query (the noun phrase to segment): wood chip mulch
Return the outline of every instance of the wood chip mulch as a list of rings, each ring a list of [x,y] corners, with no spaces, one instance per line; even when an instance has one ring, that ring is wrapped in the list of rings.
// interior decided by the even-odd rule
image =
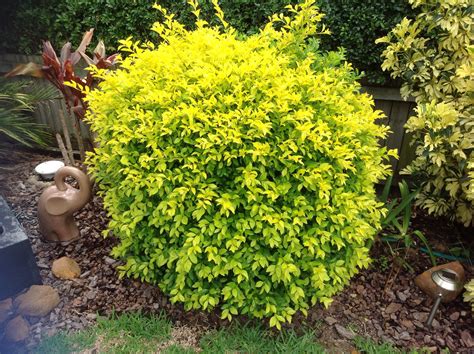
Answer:
[[[220,320],[217,312],[185,311],[181,305],[171,304],[166,296],[156,287],[131,279],[119,279],[116,267],[122,263],[110,258],[110,251],[117,241],[114,237],[103,238],[100,233],[106,226],[108,218],[97,195],[76,217],[81,231],[81,239],[65,246],[42,242],[39,234],[36,208],[39,195],[50,183],[41,182],[34,172],[34,166],[52,157],[29,153],[20,153],[14,161],[0,167],[0,191],[14,212],[30,238],[43,281],[58,290],[62,303],[49,315],[33,324],[28,347],[32,348],[45,336],[51,335],[60,330],[78,330],[94,324],[97,314],[106,315],[128,311],[140,311],[144,313],[158,313],[164,311],[172,320],[175,327],[187,326],[198,333],[228,325],[226,321]],[[358,335],[381,341],[389,342],[404,349],[425,347],[434,352],[446,348],[454,352],[468,352],[474,348],[474,322],[470,306],[462,301],[461,296],[451,303],[441,305],[435,318],[432,329],[427,329],[424,325],[432,305],[432,300],[416,288],[413,282],[414,277],[432,266],[427,255],[415,251],[406,253],[406,261],[413,269],[395,265],[385,245],[377,243],[372,250],[374,261],[369,269],[360,272],[342,292],[335,296],[333,304],[326,310],[319,306],[312,307],[307,317],[298,314],[287,327],[299,331],[313,329],[320,342],[333,352],[350,352],[354,350],[353,337]],[[449,224],[419,216],[412,222],[429,238],[442,245],[447,243],[439,241],[453,239],[453,227]],[[63,256],[71,257],[79,263],[82,273],[79,279],[68,281],[56,279],[51,272],[52,261]],[[474,267],[464,264],[468,280],[474,275]],[[447,261],[438,259],[438,265]],[[188,343],[192,346],[198,343]],[[247,321],[243,318],[236,320]]]

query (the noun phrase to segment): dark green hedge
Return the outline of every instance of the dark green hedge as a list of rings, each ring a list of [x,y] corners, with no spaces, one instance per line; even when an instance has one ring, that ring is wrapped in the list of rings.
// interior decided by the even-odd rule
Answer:
[[[151,8],[155,0],[34,0],[13,1],[8,0],[2,21],[4,28],[2,33],[6,35],[0,41],[0,51],[26,53],[36,53],[40,46],[40,39],[50,39],[56,47],[69,40],[74,44],[79,42],[85,30],[95,27],[96,38],[104,39],[110,51],[117,47],[118,40],[131,36],[140,39],[154,39],[149,29],[152,23],[158,19],[158,13]],[[405,16],[412,16],[413,12],[406,0],[318,0],[321,10],[327,15],[324,21],[333,33],[330,37],[323,38],[322,45],[324,49],[335,49],[342,46],[346,49],[347,58],[358,69],[365,72],[369,82],[383,84],[388,77],[380,69],[381,60],[380,56],[382,48],[374,43],[376,39],[384,35]],[[254,33],[265,23],[268,16],[283,9],[286,4],[299,2],[294,0],[221,0],[220,3],[226,15],[227,20],[237,29],[246,33]],[[181,22],[193,27],[194,19],[185,0],[160,0],[159,3],[177,15]],[[202,14],[211,22],[215,21],[210,0],[202,0]]]
[[[389,77],[387,73],[383,73],[380,67],[382,61],[381,56],[383,45],[374,43],[376,39],[386,35],[404,16],[412,17],[415,13],[406,0],[319,0],[322,11],[326,14],[325,22],[332,32],[331,38],[323,38],[323,46],[327,49],[335,49],[341,46],[345,48],[347,58],[357,68],[364,71],[366,78],[370,83],[383,84]]]
[[[57,15],[55,11],[55,4],[59,0],[3,0],[0,11],[0,52],[7,53],[29,54],[38,53],[41,47],[41,40],[50,38],[53,32],[52,29]]]

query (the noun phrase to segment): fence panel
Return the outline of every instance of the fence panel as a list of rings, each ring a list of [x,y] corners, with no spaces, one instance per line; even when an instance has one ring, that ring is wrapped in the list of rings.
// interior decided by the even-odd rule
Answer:
[[[414,113],[416,104],[413,98],[409,98],[405,101],[401,97],[398,89],[390,88],[365,87],[361,90],[372,95],[374,99],[376,109],[381,110],[385,113],[386,118],[380,121],[380,124],[384,124],[389,126],[391,132],[387,139],[381,143],[389,149],[396,149],[399,155],[399,159],[391,159],[392,168],[397,174],[413,160],[414,156],[414,148],[410,145],[411,135],[405,132],[404,126],[407,121]]]

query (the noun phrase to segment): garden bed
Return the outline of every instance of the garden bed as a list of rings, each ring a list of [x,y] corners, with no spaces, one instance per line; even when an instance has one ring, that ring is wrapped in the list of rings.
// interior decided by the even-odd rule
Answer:
[[[140,311],[144,313],[159,313],[164,311],[172,320],[174,326],[189,329],[193,335],[186,337],[189,346],[195,346],[200,335],[209,329],[228,325],[227,321],[220,320],[217,312],[185,311],[181,305],[170,303],[157,287],[129,279],[119,279],[116,269],[121,263],[110,257],[110,251],[117,241],[113,236],[105,239],[100,235],[107,223],[107,216],[97,195],[76,217],[83,238],[67,246],[45,243],[40,239],[36,210],[38,199],[42,191],[48,184],[38,180],[34,173],[34,166],[48,157],[43,155],[18,153],[15,159],[2,168],[0,176],[0,192],[5,198],[30,237],[44,283],[53,286],[60,293],[61,303],[50,315],[34,324],[28,346],[32,347],[44,337],[62,330],[78,330],[92,325],[95,321],[97,314],[106,315],[131,311]],[[328,348],[338,351],[351,351],[354,347],[352,338],[356,335],[392,343],[401,348],[429,348],[433,351],[448,347],[451,351],[467,351],[474,346],[474,325],[470,307],[459,297],[453,302],[441,306],[435,318],[432,330],[426,329],[424,325],[433,302],[414,286],[413,278],[431,266],[429,256],[416,251],[408,252],[406,260],[413,270],[396,266],[383,243],[376,243],[372,251],[373,262],[371,267],[354,278],[344,291],[335,296],[333,304],[326,310],[319,306],[313,307],[306,318],[300,315],[294,317],[293,323],[285,326],[300,331],[306,328],[314,329],[319,342]],[[435,220],[418,214],[413,223],[439,251],[444,251],[445,244],[454,244],[462,238],[465,244],[472,241],[472,235],[468,241],[468,230],[457,228],[441,220]],[[71,257],[79,263],[83,274],[79,279],[72,281],[56,279],[51,272],[51,262],[63,256]],[[472,266],[464,264],[468,279],[473,276],[474,270]],[[438,258],[438,265],[447,261]],[[245,317],[236,320],[246,322]]]

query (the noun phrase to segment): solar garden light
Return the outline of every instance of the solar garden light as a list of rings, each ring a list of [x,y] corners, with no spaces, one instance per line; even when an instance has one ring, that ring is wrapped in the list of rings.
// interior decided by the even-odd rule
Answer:
[[[429,327],[431,327],[435,314],[442,300],[446,295],[459,291],[462,286],[462,282],[458,273],[453,270],[446,268],[444,268],[433,272],[431,276],[432,280],[436,286],[437,290],[437,294],[435,300],[435,302],[429,315],[426,325]]]

